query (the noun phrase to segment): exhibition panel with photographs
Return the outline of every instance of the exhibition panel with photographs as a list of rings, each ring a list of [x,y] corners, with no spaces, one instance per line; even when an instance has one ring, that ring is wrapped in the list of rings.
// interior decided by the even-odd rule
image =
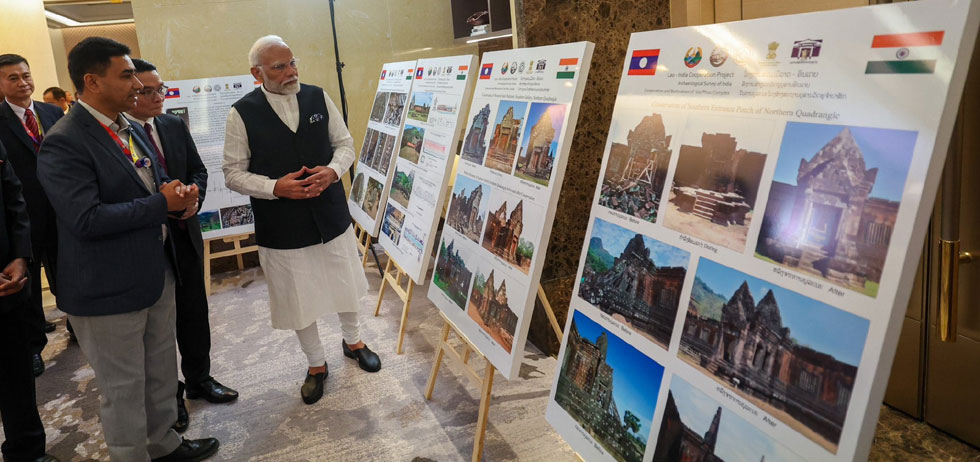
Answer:
[[[963,2],[938,2],[879,6],[632,34],[625,60],[572,298],[547,414],[548,421],[586,461],[850,461],[867,457],[908,297],[951,131],[939,121],[955,112],[966,69],[955,67],[970,6]],[[507,138],[528,119],[533,124],[535,111],[507,101],[503,117],[487,112],[479,129],[491,134],[486,162],[493,168],[523,156],[511,147],[525,144]],[[477,210],[494,191],[474,181],[453,195],[461,204]],[[912,52],[926,55],[920,66],[889,60],[878,47],[855,47],[854,42],[884,44],[901,62]],[[454,222],[465,233],[473,220],[462,210]],[[457,239],[473,246],[472,231]]]

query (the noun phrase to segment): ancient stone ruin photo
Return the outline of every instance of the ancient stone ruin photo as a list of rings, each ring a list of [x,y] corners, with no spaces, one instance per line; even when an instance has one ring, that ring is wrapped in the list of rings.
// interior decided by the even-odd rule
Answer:
[[[468,248],[458,246],[454,239],[447,243],[445,238],[441,240],[438,256],[433,273],[433,284],[437,287],[454,303],[461,309],[464,309],[472,277],[472,270],[468,268],[466,259],[472,259]],[[461,247],[464,253],[461,254]]]
[[[487,208],[491,191],[489,186],[465,176],[457,174],[446,216],[446,224],[474,242],[478,243],[485,223]]]
[[[540,231],[540,227],[545,213],[532,203],[508,194],[498,189],[492,195],[488,204],[489,209],[482,241],[482,247],[526,274],[529,272],[535,249],[532,233]]]
[[[554,398],[555,402],[591,436],[614,459],[621,462],[641,462],[647,446],[664,370],[662,366],[579,311],[575,309],[569,330]]]
[[[836,453],[868,331],[869,321],[703,258],[699,262],[682,333],[679,357],[722,385],[730,389],[764,412],[830,451]]]
[[[756,250],[757,257],[828,281],[832,283],[873,297],[877,295],[910,164],[917,133],[908,131],[789,122],[786,127]]]
[[[771,123],[767,121],[707,118],[703,120],[691,119],[681,141],[677,166],[674,174],[665,221],[666,226],[675,230],[739,252],[744,250],[749,226],[753,216],[761,179],[767,157],[765,153],[771,136]]]
[[[497,170],[507,174],[511,174],[518,146],[518,142],[525,118],[528,103],[512,101],[501,100],[497,111],[492,133],[488,148],[484,165],[489,168]]]
[[[487,137],[492,128],[490,125],[490,104],[485,104],[473,118],[465,136],[462,141],[462,146],[461,159],[469,161],[478,164],[482,164],[484,159],[484,155],[487,149],[486,142]]]
[[[662,196],[664,192],[668,167],[672,152],[670,145],[672,136],[667,134],[662,114],[646,112],[634,116],[634,111],[621,109],[615,115],[609,135],[614,138],[611,144],[600,190],[599,205],[651,222],[656,222]]]
[[[652,462],[698,461],[703,462],[758,462],[762,461],[803,462],[802,458],[698,389],[675,375],[671,381]]]
[[[531,103],[528,115],[528,122],[525,126],[525,131],[522,137],[520,152],[514,174],[519,178],[531,181],[545,186],[549,184],[553,167],[557,156],[558,142],[562,133],[567,106],[563,104]]]
[[[579,291],[579,297],[631,328],[646,338],[667,349],[669,345],[690,257],[689,253],[627,229],[597,218],[593,225],[586,262],[582,273]]]
[[[370,115],[370,120],[377,122],[382,122],[387,104],[389,92],[377,92],[372,108]]]
[[[475,269],[475,276],[469,300],[467,312],[470,317],[477,325],[494,339],[507,353],[511,353],[515,332],[519,318],[511,306],[507,294],[507,279],[502,272],[495,272],[490,265],[483,265],[484,267]],[[514,293],[522,293],[514,285],[511,280],[511,288]]]

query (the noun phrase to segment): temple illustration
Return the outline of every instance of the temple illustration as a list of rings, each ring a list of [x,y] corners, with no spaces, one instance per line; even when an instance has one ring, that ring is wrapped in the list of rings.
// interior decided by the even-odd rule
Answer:
[[[877,180],[878,168],[866,168],[864,156],[848,127],[820,149],[809,161],[801,158],[796,185],[773,181],[757,249],[758,253],[779,263],[826,278],[837,284],[863,291],[867,284],[879,282],[898,213],[899,202],[869,196]]]
[[[489,128],[490,105],[486,104],[474,117],[466,136],[463,141],[462,154],[463,159],[482,165],[484,155],[487,148],[485,142],[487,132]]]
[[[654,262],[641,234],[635,234],[620,255],[614,258],[608,268],[600,261],[608,253],[603,249],[601,239],[593,236],[589,248],[590,263],[585,266],[579,295],[586,301],[609,314],[622,316],[631,327],[666,348],[670,341],[686,271],[684,267],[659,266]]]
[[[748,283],[744,281],[721,309],[720,320],[700,314],[692,303],[687,312],[680,349],[681,355],[692,358],[695,364],[738,392],[757,399],[783,412],[836,445],[839,440],[858,367],[840,361],[829,355],[800,344],[792,337],[790,328],[783,325],[780,308],[773,292],[769,290],[757,304],[753,298]]]
[[[488,215],[487,223],[482,243],[483,247],[527,273],[530,266],[531,255],[520,251],[521,235],[523,228],[523,200],[520,200],[508,217],[507,212],[507,205],[506,201],[501,204],[498,210]]]
[[[474,283],[469,303],[471,315],[476,314],[483,327],[507,352],[511,352],[513,341],[518,319],[517,314],[509,307],[506,288],[506,281],[502,280],[498,288],[494,283],[494,272],[492,269],[483,284]]]
[[[731,224],[746,225],[746,215],[753,209],[757,196],[759,184],[766,159],[765,154],[737,148],[737,139],[730,134],[722,133],[713,134],[702,133],[701,146],[681,145],[680,158],[676,169],[672,191],[675,196],[672,200],[682,212],[688,213],[725,227]]]
[[[485,165],[490,168],[509,173],[511,172],[512,164],[518,145],[518,139],[522,123],[522,119],[516,119],[514,115],[514,107],[509,107],[506,112],[500,123],[495,126],[488,151]]]
[[[599,204],[651,222],[655,221],[665,185],[668,166],[672,152],[669,148],[672,137],[666,134],[662,116],[658,114],[651,114],[643,118],[635,128],[629,131],[626,144],[616,142],[612,143],[601,189]]]
[[[556,153],[552,147],[552,143],[556,135],[550,111],[545,110],[535,125],[531,129],[524,151],[518,160],[516,171],[533,180],[547,184],[550,177]]]
[[[723,458],[718,457],[715,452],[722,413],[722,406],[718,407],[707,431],[702,435],[695,432],[682,421],[672,392],[668,392],[662,423],[653,458],[653,462],[725,462]],[[765,461],[766,457],[762,456],[761,462]]]
[[[479,185],[468,194],[465,189],[453,194],[452,195],[446,217],[446,224],[475,242],[479,242],[480,233],[484,224],[484,218],[479,214],[480,205],[483,195],[483,185]]]
[[[466,267],[466,263],[460,255],[458,249],[454,248],[455,242],[450,241],[448,248],[443,240],[435,267],[433,283],[442,290],[462,309],[464,306],[472,272]]]

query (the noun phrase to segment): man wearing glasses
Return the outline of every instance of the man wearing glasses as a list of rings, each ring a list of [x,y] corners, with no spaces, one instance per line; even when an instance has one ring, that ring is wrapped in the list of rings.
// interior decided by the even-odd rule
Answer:
[[[224,386],[210,376],[210,330],[203,264],[204,245],[197,211],[203,202],[207,186],[208,172],[200,157],[188,128],[179,117],[163,113],[163,104],[167,88],[154,65],[142,59],[132,59],[136,77],[144,86],[137,92],[136,106],[127,112],[127,116],[144,129],[150,140],[156,162],[171,179],[178,180],[187,185],[196,184],[199,190],[199,201],[194,207],[185,211],[180,217],[170,217],[170,228],[174,231],[172,237],[176,248],[177,264],[181,279],[175,286],[176,312],[176,338],[181,357],[181,370],[186,382],[179,382],[177,394],[178,416],[174,429],[180,432],[186,430],[190,422],[184,401],[185,384],[188,399],[202,398],[211,403],[226,403],[238,399],[237,391]]]
[[[346,171],[354,160],[353,140],[337,108],[321,88],[299,83],[297,61],[287,44],[279,36],[265,36],[256,41],[249,53],[252,76],[263,85],[240,99],[229,112],[224,150],[223,170],[227,188],[251,196],[260,261],[268,283],[272,328],[295,330],[309,366],[300,395],[306,404],[313,404],[321,398],[327,373],[326,356],[318,333],[317,320],[328,313],[338,313],[343,335],[342,352],[369,373],[381,369],[380,359],[363,342],[360,336],[358,311],[361,297],[367,294],[367,282],[361,267],[345,194],[339,175]]]

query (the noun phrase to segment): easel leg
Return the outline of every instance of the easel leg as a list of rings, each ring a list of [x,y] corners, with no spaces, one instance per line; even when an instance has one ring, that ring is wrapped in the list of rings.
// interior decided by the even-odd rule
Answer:
[[[472,462],[479,462],[482,458],[482,453],[484,448],[489,408],[495,370],[494,366],[487,361],[487,363],[483,379],[481,393],[481,401],[480,401],[478,418],[472,458]]]
[[[364,238],[364,249],[362,253],[362,267],[366,268],[368,256],[368,251],[371,247],[371,238],[369,235]],[[366,231],[363,232],[366,233]],[[380,269],[380,264],[379,267]]]
[[[424,394],[426,400],[431,400],[436,380],[444,355],[443,345],[447,342],[450,330],[450,325],[448,321],[444,321],[444,325],[440,336],[440,340],[437,346],[435,359],[426,388],[425,395]]]
[[[369,247],[372,254],[376,263],[376,265],[380,274],[381,270],[380,262],[379,260],[376,252],[373,247]]]
[[[402,348],[405,332],[406,322],[410,307],[414,287],[414,283],[412,283],[411,279],[406,276],[409,286],[406,299],[405,298],[399,331],[398,341],[396,350],[396,354],[402,354],[403,350]]]
[[[382,274],[382,278],[375,311],[373,316],[377,317],[379,314],[386,286],[388,283],[388,279],[384,276],[389,272],[392,265],[392,261],[390,258]],[[365,260],[367,256],[365,251]]]
[[[244,265],[243,256],[241,253],[237,253],[236,257],[237,261],[238,269],[240,271],[244,269]],[[234,242],[234,248],[236,252],[240,252],[241,248],[241,239],[236,239]]]

